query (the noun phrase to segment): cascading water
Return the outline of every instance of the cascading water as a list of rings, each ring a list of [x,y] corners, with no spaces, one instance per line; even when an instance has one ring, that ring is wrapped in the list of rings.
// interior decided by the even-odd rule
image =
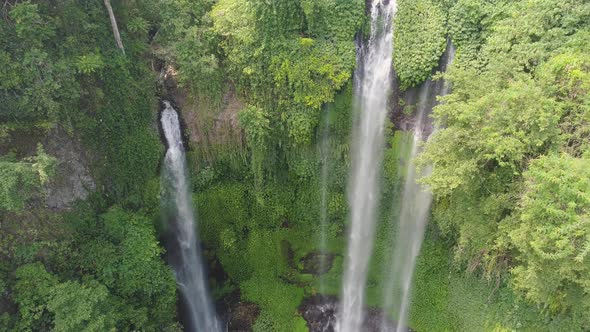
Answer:
[[[349,186],[349,200],[351,211],[351,218],[340,308],[338,315],[337,330],[343,332],[359,332],[364,316],[363,310],[365,287],[369,260],[372,251],[375,225],[375,212],[379,198],[378,179],[384,140],[384,125],[387,113],[388,96],[391,90],[392,81],[393,19],[396,9],[396,0],[373,0],[371,6],[371,35],[365,49],[361,48],[359,65],[355,75],[356,83],[355,90],[359,111],[353,130],[352,171]]]
[[[387,312],[394,312],[394,317],[397,321],[396,331],[401,332],[406,330],[412,280],[417,258],[421,247],[432,199],[431,192],[416,182],[420,177],[427,176],[432,168],[427,167],[418,173],[414,164],[414,160],[421,150],[421,142],[429,137],[431,131],[429,113],[436,102],[436,95],[447,95],[449,86],[442,81],[433,82],[429,80],[420,88],[419,99],[410,152],[409,161],[406,165],[404,187],[401,199],[402,207],[400,212],[392,266],[388,280],[390,281],[384,292],[383,308]],[[454,47],[449,43],[443,70],[447,68],[454,59]],[[382,325],[386,325],[388,321],[384,320]]]
[[[325,279],[324,275],[326,271],[327,251],[327,234],[328,212],[328,174],[330,162],[330,157],[329,153],[330,149],[329,132],[329,126],[328,115],[326,111],[326,115],[324,121],[324,127],[322,131],[320,148],[319,149],[319,153],[321,162],[320,195],[320,231],[319,246],[320,250],[319,257],[320,261],[319,271],[321,272],[320,281],[320,293],[324,293],[325,289]]]
[[[165,108],[161,115],[161,123],[168,146],[166,154],[163,177],[164,187],[168,189],[165,200],[174,208],[171,225],[175,251],[175,258],[172,263],[178,285],[185,304],[188,320],[185,324],[185,331],[210,332],[221,331],[220,325],[217,319],[207,287],[206,277],[197,238],[194,211],[190,194],[187,174],[185,152],[182,141],[181,132],[178,115],[169,102],[164,101]]]

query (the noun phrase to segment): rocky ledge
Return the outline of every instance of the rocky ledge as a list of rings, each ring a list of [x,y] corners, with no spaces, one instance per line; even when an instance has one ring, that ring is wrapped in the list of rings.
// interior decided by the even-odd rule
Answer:
[[[333,296],[316,295],[305,299],[299,307],[299,311],[306,321],[310,332],[335,332],[336,314],[339,304],[337,297]],[[362,326],[362,332],[396,332],[396,323],[385,316],[382,310],[374,308],[367,308],[365,312],[365,319]],[[414,332],[410,329],[406,329],[402,332]]]

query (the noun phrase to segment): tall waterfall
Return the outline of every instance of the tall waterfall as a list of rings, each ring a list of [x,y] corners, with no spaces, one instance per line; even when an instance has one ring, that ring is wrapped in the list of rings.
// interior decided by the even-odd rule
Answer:
[[[359,332],[364,316],[363,311],[365,287],[369,260],[372,251],[375,225],[375,214],[379,198],[378,179],[384,140],[384,125],[387,113],[388,96],[392,86],[393,19],[396,9],[396,0],[373,0],[371,6],[371,36],[365,48],[361,48],[358,70],[355,74],[356,84],[355,89],[359,112],[354,122],[353,135],[351,178],[349,184],[349,202],[351,210],[348,244],[343,283],[342,296],[337,326],[337,330],[343,332]]]
[[[221,331],[208,291],[206,276],[196,233],[195,216],[189,188],[186,164],[185,152],[182,141],[178,115],[169,102],[164,101],[165,107],[161,115],[161,123],[168,146],[165,158],[163,178],[163,186],[167,189],[166,201],[174,208],[171,226],[174,239],[175,256],[171,263],[174,270],[178,286],[186,306],[187,316],[185,331],[210,332]]]
[[[320,221],[319,244],[319,255],[320,263],[319,261],[320,281],[319,293],[324,293],[325,289],[325,281],[327,250],[328,204],[328,174],[330,163],[330,149],[329,130],[328,111],[324,117],[324,124],[321,136],[321,143],[319,147],[319,154],[321,162],[320,187]]]
[[[435,82],[429,80],[420,87],[419,98],[410,151],[406,165],[405,177],[403,192],[401,196],[401,208],[391,271],[388,277],[389,283],[384,292],[383,308],[387,312],[394,311],[394,317],[397,321],[396,331],[406,331],[408,312],[409,307],[411,286],[417,258],[421,247],[432,200],[432,195],[428,190],[416,182],[419,178],[429,175],[431,168],[427,167],[418,173],[414,164],[414,160],[421,150],[421,143],[428,138],[432,130],[428,114],[436,103],[436,95],[447,95],[449,86],[442,80]],[[449,43],[442,69],[446,69],[454,59],[454,47]],[[383,325],[388,322],[384,320]]]

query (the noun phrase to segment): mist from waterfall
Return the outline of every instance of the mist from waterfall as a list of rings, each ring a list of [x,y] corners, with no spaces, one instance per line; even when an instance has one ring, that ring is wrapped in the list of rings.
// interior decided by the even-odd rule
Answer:
[[[184,331],[211,332],[221,332],[220,324],[217,319],[207,286],[207,281],[198,240],[196,222],[192,199],[190,194],[186,163],[185,151],[182,141],[181,130],[178,115],[169,102],[164,101],[165,108],[161,115],[161,124],[164,132],[168,147],[165,158],[162,181],[163,187],[167,189],[163,198],[165,204],[171,206],[170,227],[176,251],[175,256],[171,263],[174,270],[179,290],[184,301],[188,320],[185,324]]]
[[[441,80],[434,82],[428,80],[420,88],[419,97],[409,156],[404,156],[409,162],[405,162],[405,177],[403,191],[401,197],[401,208],[391,268],[388,278],[389,282],[384,291],[383,308],[386,312],[393,312],[397,323],[396,332],[407,331],[407,324],[412,282],[417,259],[422,243],[432,201],[432,195],[428,188],[417,183],[418,178],[430,175],[431,167],[426,167],[418,172],[414,160],[420,152],[422,142],[428,139],[432,130],[429,114],[436,103],[436,96],[448,94],[448,84]],[[445,56],[442,70],[446,70],[454,59],[454,48],[450,42]],[[381,325],[385,326],[389,322],[384,319]]]
[[[348,188],[348,196],[351,217],[349,227],[347,254],[345,260],[341,302],[338,314],[337,331],[346,332],[354,332],[359,331],[364,318],[363,309],[368,266],[373,246],[377,205],[380,194],[378,182],[384,142],[384,131],[389,95],[392,85],[393,20],[396,10],[396,0],[373,0],[370,8],[371,22],[371,34],[367,44],[361,47],[358,56],[358,65],[355,74],[355,96],[357,100],[357,113],[354,120],[352,142],[352,165]]]

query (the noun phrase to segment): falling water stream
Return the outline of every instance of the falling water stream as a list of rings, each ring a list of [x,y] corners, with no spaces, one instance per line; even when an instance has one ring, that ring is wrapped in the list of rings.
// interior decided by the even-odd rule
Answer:
[[[173,208],[170,226],[176,252],[175,258],[171,263],[173,267],[179,289],[185,305],[187,320],[185,324],[185,331],[207,332],[216,332],[221,331],[209,294],[207,283],[196,231],[195,215],[191,198],[187,174],[186,161],[178,115],[169,102],[164,101],[165,108],[161,115],[161,123],[167,143],[168,149],[166,153],[163,174],[163,184],[167,191],[163,198]]]
[[[393,307],[397,313],[394,317],[398,320],[396,331],[402,331],[406,325],[409,296],[414,268],[421,245],[432,197],[429,192],[415,182],[418,178],[428,173],[430,169],[426,169],[421,173],[417,173],[413,160],[419,152],[420,143],[424,138],[424,129],[426,101],[431,89],[431,85],[428,81],[420,90],[418,109],[409,158],[410,162],[406,164],[406,177],[401,198],[402,202],[392,265],[392,270],[389,278],[390,282],[385,292],[384,308],[388,313]]]
[[[337,331],[344,332],[354,332],[359,331],[364,318],[363,304],[369,259],[373,248],[373,239],[375,227],[375,214],[379,198],[378,179],[384,140],[384,128],[387,112],[388,97],[392,84],[393,19],[396,9],[396,0],[373,0],[371,6],[371,36],[365,47],[361,49],[359,65],[355,74],[356,80],[355,90],[359,111],[354,123],[352,146],[352,166],[349,187],[349,199],[351,218],[341,300],[338,316]]]
[[[319,255],[320,263],[319,261],[320,281],[320,293],[324,293],[325,289],[325,276],[327,260],[327,249],[328,205],[328,174],[330,163],[330,151],[329,128],[329,120],[328,113],[327,111],[324,120],[324,124],[321,135],[321,143],[319,149],[319,154],[321,162],[320,187],[320,218],[319,247],[320,251]]]
[[[383,307],[386,312],[394,312],[394,317],[397,321],[396,331],[406,331],[412,281],[417,258],[421,248],[431,203],[432,196],[428,189],[416,182],[419,178],[429,175],[432,167],[426,167],[418,172],[415,165],[414,160],[421,150],[421,143],[428,138],[432,131],[429,117],[429,113],[436,103],[436,95],[447,95],[449,86],[442,80],[434,82],[427,80],[420,89],[419,97],[410,150],[410,155],[405,157],[409,160],[406,164],[404,187],[401,197],[401,207],[391,271],[388,277],[389,283],[386,287],[384,293]],[[454,47],[449,44],[443,65],[443,71],[451,64],[454,58]],[[384,320],[384,326],[389,322]]]

